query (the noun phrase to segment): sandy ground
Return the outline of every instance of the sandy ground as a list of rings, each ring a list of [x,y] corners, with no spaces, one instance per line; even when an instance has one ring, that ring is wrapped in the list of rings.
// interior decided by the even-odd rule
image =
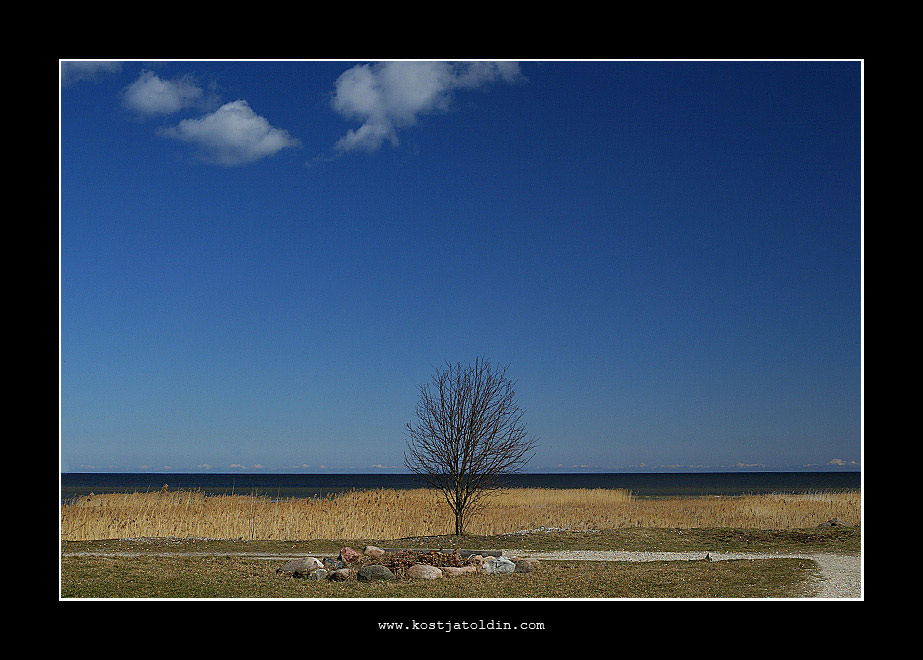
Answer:
[[[804,553],[800,554],[715,552],[708,555],[712,560],[801,558],[813,560],[819,566],[820,578],[814,586],[814,598],[861,598],[861,559],[859,555],[846,555],[826,553]],[[591,551],[587,550],[567,550],[544,552],[537,552],[518,549],[504,549],[502,554],[508,557],[531,557],[542,560],[629,561],[679,561],[702,560],[706,553],[700,552]],[[270,560],[288,559],[303,556],[328,556],[330,552],[302,552],[280,554],[276,553],[240,552],[219,553],[211,552],[65,552],[62,556],[136,557],[141,556],[160,556],[167,557],[190,556],[236,556]]]

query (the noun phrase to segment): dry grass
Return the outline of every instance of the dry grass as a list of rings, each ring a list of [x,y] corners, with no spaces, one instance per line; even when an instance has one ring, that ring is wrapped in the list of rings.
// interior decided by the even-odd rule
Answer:
[[[386,598],[442,599],[501,598],[730,598],[800,597],[808,595],[816,564],[808,559],[787,559],[727,561],[613,562],[544,562],[540,571],[499,576],[475,574],[460,578],[433,580],[401,580],[365,583],[352,580],[341,582],[298,579],[274,573],[279,563],[240,557],[71,557],[62,559],[61,594],[63,598]],[[489,618],[471,603],[463,603],[460,612],[447,616],[447,603],[443,600],[436,609],[414,608],[414,619],[475,621]],[[400,608],[392,600],[385,609],[390,620],[401,621]],[[351,621],[351,633],[361,629],[362,621]],[[573,624],[564,617],[559,623],[569,631]]]
[[[152,537],[284,540],[331,539],[390,539],[451,534],[455,523],[441,495],[429,489],[389,490],[352,491],[320,499],[274,499],[241,495],[206,496],[196,491],[95,495],[80,498],[61,507],[61,537],[68,541]],[[477,535],[493,535],[540,528],[579,530],[619,529],[628,527],[675,528],[797,529],[811,527],[835,517],[851,524],[860,524],[860,492],[755,495],[736,497],[641,500],[622,489],[523,489],[496,494],[469,522],[466,532]]]

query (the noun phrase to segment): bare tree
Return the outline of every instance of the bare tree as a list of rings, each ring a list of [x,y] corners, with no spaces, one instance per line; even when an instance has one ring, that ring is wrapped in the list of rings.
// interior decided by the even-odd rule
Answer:
[[[478,358],[473,365],[447,364],[445,368],[436,370],[431,383],[423,385],[415,412],[415,420],[407,424],[408,437],[404,463],[411,472],[420,476],[425,484],[441,491],[455,516],[456,535],[463,535],[467,518],[484,500],[487,495],[508,485],[510,475],[520,472],[530,458],[536,441],[529,436],[522,420],[524,411],[516,403],[515,384],[506,377],[507,367],[494,367],[486,359]]]

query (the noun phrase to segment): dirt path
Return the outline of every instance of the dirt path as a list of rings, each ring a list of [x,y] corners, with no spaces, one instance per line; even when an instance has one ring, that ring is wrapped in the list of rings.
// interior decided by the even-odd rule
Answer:
[[[861,584],[861,556],[826,553],[759,553],[715,552],[707,554],[714,561],[738,559],[770,559],[793,558],[810,559],[818,565],[821,577],[816,583],[813,598],[858,598],[862,597]],[[517,549],[503,549],[503,555],[509,557],[531,557],[542,560],[613,561],[679,561],[702,560],[707,553],[701,552],[596,551],[592,550],[565,550],[546,552],[539,552]],[[329,552],[315,552],[305,551],[289,553],[229,552],[136,551],[126,552],[81,552],[63,552],[62,557],[92,556],[97,557],[136,557],[145,556],[168,557],[192,557],[229,556],[271,560],[288,559],[305,556],[329,556]]]

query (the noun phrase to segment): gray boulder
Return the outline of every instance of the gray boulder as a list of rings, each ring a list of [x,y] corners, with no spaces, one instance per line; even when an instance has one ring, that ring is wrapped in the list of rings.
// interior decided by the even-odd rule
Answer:
[[[323,567],[330,571],[335,571],[341,569],[346,568],[346,564],[341,560],[337,557],[325,557],[323,560]]]
[[[506,574],[513,573],[515,569],[515,564],[509,559],[503,556],[497,557],[490,556],[483,559],[481,563],[481,569],[484,573],[491,574]]]
[[[304,557],[289,562],[278,568],[277,573],[289,574],[297,577],[309,574],[312,571],[324,565],[316,557]]]
[[[391,570],[384,566],[373,564],[367,564],[359,568],[357,572],[357,579],[361,581],[395,580],[395,577]]]
[[[309,580],[313,580],[318,581],[326,579],[328,573],[327,569],[319,568],[308,573],[307,577]]]

